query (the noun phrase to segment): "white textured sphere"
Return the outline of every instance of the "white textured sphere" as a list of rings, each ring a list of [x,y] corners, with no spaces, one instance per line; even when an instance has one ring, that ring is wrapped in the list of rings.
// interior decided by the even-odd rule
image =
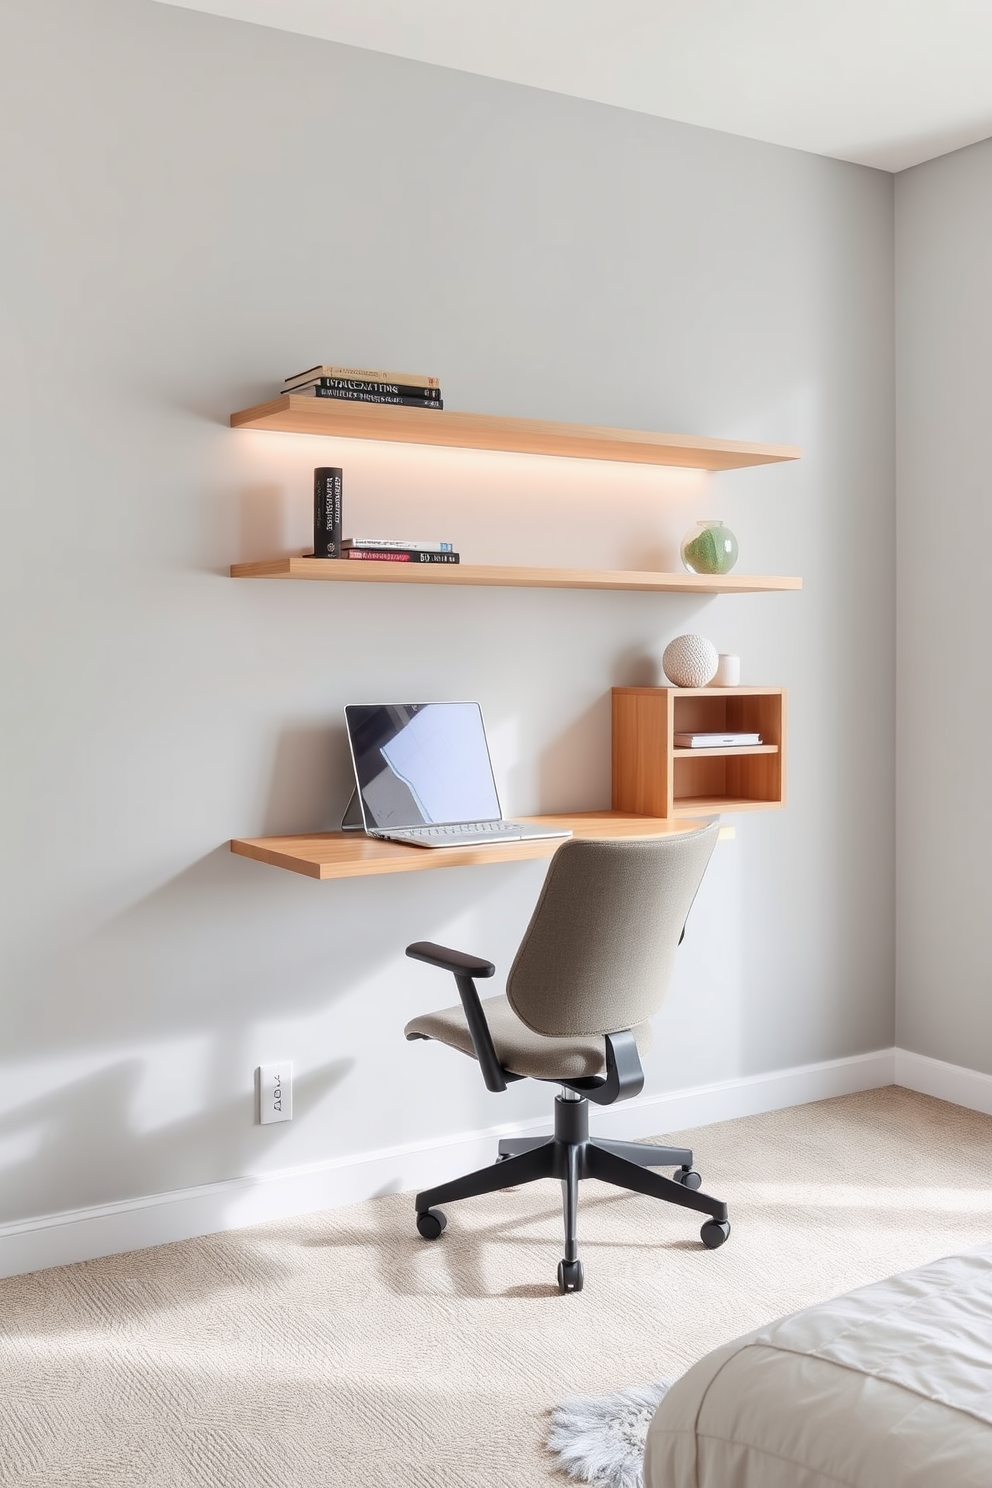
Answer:
[[[715,675],[718,665],[718,653],[714,645],[704,637],[694,634],[687,634],[676,637],[666,648],[663,655],[663,668],[667,677],[675,686],[688,688],[705,686]]]

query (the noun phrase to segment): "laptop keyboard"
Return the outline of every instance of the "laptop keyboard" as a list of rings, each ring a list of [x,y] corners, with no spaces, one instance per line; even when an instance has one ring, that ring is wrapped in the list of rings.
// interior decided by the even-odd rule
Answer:
[[[522,822],[489,820],[483,822],[413,827],[393,831],[371,829],[369,835],[380,839],[431,848],[440,848],[459,845],[475,845],[545,838],[566,838],[572,835],[570,829],[536,826]]]
[[[484,841],[494,839],[519,837],[521,829],[517,823],[487,821],[475,823],[464,823],[402,829],[404,837],[432,840],[445,840],[464,841],[468,839]]]

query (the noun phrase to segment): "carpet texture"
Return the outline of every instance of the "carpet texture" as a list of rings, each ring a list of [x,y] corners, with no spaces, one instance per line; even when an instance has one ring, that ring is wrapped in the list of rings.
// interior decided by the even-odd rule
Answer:
[[[559,1184],[550,1181],[449,1206],[447,1231],[433,1244],[416,1236],[411,1196],[392,1195],[343,1209],[0,1281],[0,1486],[7,1488],[296,1488],[522,1488],[568,1482],[545,1446],[551,1410],[569,1396],[608,1394],[644,1380],[674,1378],[709,1349],[783,1314],[954,1251],[992,1240],[992,1119],[893,1087],[666,1136],[693,1147],[706,1188],[729,1203],[734,1233],[719,1251],[700,1245],[696,1215],[588,1181],[580,1194],[579,1241],[586,1277],[584,1292],[560,1297],[554,1276],[562,1245]]]

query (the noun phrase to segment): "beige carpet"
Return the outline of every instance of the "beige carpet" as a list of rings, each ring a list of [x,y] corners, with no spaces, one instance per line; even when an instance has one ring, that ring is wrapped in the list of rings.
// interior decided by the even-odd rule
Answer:
[[[438,1243],[418,1239],[409,1196],[391,1196],[329,1213],[43,1272],[0,1283],[0,1484],[67,1488],[482,1488],[563,1483],[542,1448],[549,1408],[571,1393],[597,1393],[679,1372],[711,1347],[791,1310],[956,1250],[992,1241],[992,1119],[891,1087],[879,1091],[712,1126],[687,1135],[708,1190],[729,1201],[734,1229],[730,1241],[716,1253],[702,1249],[695,1215],[589,1182],[581,1187],[580,1240],[587,1286],[580,1295],[558,1296],[554,1273],[561,1251],[560,1188],[550,1182],[449,1207],[449,1227]]]

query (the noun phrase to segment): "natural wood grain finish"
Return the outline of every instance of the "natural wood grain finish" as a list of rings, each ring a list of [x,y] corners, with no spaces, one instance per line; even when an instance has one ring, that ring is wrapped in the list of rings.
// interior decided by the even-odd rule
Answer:
[[[674,815],[672,754],[673,714],[672,690],[655,688],[614,688],[612,694],[612,805],[614,810],[640,813],[667,819]]]
[[[776,808],[786,804],[786,690],[740,687],[688,689],[666,688],[619,688],[613,690],[613,809],[666,818],[692,817],[720,812]],[[701,750],[674,748],[673,737],[676,732],[746,731],[760,733],[763,745]]]
[[[481,865],[550,857],[564,839],[552,839],[471,847],[427,849],[376,840],[359,833],[329,832],[295,836],[231,840],[230,847],[233,853],[320,880],[357,877],[475,865]],[[603,811],[598,812],[518,818],[523,820],[569,827],[577,838],[655,837],[690,830],[703,822],[664,820]],[[733,830],[721,829],[721,837],[733,835]]]
[[[741,442],[680,435],[459,412],[427,410],[284,394],[266,403],[231,414],[232,427],[497,451],[538,454],[720,471],[793,460],[801,457],[801,450],[793,446]]]
[[[802,580],[796,577],[739,576],[732,573],[724,576],[650,572],[495,566],[471,564],[430,564],[322,559],[290,556],[273,560],[232,564],[230,572],[233,578],[269,578],[317,581],[445,585],[450,586],[630,590],[700,594],[721,594],[801,590]]]

